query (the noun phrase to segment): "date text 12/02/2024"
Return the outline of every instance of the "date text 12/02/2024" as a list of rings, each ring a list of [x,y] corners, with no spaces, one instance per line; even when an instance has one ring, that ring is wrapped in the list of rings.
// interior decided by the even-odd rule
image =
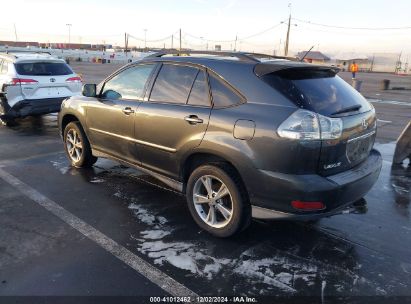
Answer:
[[[194,298],[190,297],[150,297],[150,303],[191,303],[193,302],[198,303],[257,303],[257,299],[253,297],[242,296],[226,297],[203,297],[199,296]]]

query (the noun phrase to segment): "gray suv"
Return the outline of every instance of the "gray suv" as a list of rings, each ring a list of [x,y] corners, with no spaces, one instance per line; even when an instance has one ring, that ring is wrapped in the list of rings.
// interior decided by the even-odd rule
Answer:
[[[99,157],[109,158],[149,173],[171,187],[186,194],[189,209],[196,223],[202,228],[218,237],[227,237],[246,228],[252,218],[267,219],[312,220],[353,211],[378,178],[382,163],[381,154],[373,148],[376,132],[376,117],[374,107],[337,75],[338,69],[275,58],[265,60],[246,53],[210,53],[206,55],[192,54],[155,54],[121,68],[98,85],[88,84],[83,87],[83,95],[66,99],[59,115],[59,124],[68,157],[74,167],[92,166]]]

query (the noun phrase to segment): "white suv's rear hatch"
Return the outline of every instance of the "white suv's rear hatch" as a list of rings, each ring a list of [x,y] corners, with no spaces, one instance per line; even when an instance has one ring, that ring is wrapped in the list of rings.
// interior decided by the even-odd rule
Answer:
[[[30,61],[20,61],[14,64],[15,66],[24,99],[36,99],[59,98],[67,97],[79,94],[81,91],[81,80],[71,69],[66,63],[60,60],[34,60]]]

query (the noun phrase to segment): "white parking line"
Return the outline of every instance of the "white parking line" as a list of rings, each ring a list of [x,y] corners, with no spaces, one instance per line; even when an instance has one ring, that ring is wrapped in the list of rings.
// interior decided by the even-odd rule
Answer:
[[[385,120],[379,119],[377,119],[377,122],[385,123],[389,124],[387,123],[392,123],[392,121]]]
[[[389,104],[400,105],[407,106],[411,106],[411,102],[398,101],[388,100],[384,100],[368,98],[368,102],[369,101],[373,103]]]
[[[58,217],[73,228],[81,233],[107,251],[132,268],[168,293],[174,296],[185,296],[196,297],[197,294],[167,275],[151,265],[130,251],[71,213],[55,202],[7,172],[0,168],[0,178],[15,188],[23,194]]]

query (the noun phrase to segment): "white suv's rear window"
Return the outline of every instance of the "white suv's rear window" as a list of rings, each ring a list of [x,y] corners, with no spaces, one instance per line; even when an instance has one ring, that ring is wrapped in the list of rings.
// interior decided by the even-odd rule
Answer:
[[[16,70],[19,75],[34,76],[50,76],[69,75],[73,73],[71,69],[64,63],[56,62],[26,62],[20,63],[15,64]]]

